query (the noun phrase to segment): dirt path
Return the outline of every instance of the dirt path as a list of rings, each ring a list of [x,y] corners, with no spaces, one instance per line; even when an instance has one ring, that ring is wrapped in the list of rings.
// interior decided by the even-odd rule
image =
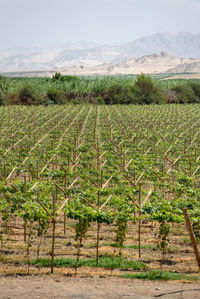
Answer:
[[[102,278],[98,277],[84,278],[74,278],[54,276],[50,277],[27,276],[23,277],[10,277],[2,276],[0,279],[0,299],[45,299],[49,298],[62,299],[70,299],[74,298],[87,299],[95,298],[96,299],[124,299],[128,298],[141,299],[159,298],[168,299],[176,298],[182,299],[193,298],[197,299],[200,298],[200,284],[195,283],[165,282],[155,282],[149,281],[133,280],[111,277]]]

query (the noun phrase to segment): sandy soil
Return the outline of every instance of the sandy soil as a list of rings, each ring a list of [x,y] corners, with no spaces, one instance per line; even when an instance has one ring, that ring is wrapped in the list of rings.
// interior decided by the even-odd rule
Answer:
[[[53,298],[57,299],[76,298],[80,298],[84,299],[91,298],[99,299],[97,298],[113,299],[124,298],[122,299],[131,298],[140,299],[161,298],[165,299],[180,298],[184,299],[189,298],[193,298],[197,299],[200,298],[200,284],[195,283],[189,284],[190,283],[158,282],[123,279],[112,277],[101,278],[99,277],[93,277],[73,278],[56,276],[50,277],[25,276],[23,277],[12,277],[0,276],[0,299],[12,299],[16,298],[25,299],[45,299]]]
[[[179,75],[177,74],[176,76],[168,77],[170,78],[166,78],[163,80],[174,79],[200,79],[200,73],[196,73],[192,74],[183,74]]]

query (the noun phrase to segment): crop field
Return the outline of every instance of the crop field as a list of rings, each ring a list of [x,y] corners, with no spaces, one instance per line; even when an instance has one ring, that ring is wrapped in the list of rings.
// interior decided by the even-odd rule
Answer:
[[[183,209],[187,210],[197,242],[200,242],[200,105],[151,105],[136,106],[74,105],[68,105],[46,107],[38,106],[18,106],[0,107],[0,273],[13,274],[40,274],[52,272],[74,275],[97,273],[103,275],[130,275],[153,276],[176,275],[177,279],[199,277],[197,265],[183,215]]]
[[[51,89],[61,90],[65,92],[75,92],[82,96],[85,93],[99,92],[99,93],[103,92],[107,89],[114,86],[119,86],[128,87],[132,86],[137,76],[121,76],[85,77],[78,77],[79,80],[68,80],[64,82],[57,80],[51,80],[51,78],[24,78],[26,77],[18,78],[8,78],[5,80],[0,81],[0,90],[6,93],[12,93],[16,92],[26,84],[30,84],[36,89],[38,93],[46,92]],[[155,84],[159,86],[164,89],[171,88],[186,82],[186,80],[182,79],[173,79],[173,76],[168,78],[168,76],[162,75],[152,75],[151,77]],[[193,79],[189,81],[199,84],[200,80],[198,79]]]

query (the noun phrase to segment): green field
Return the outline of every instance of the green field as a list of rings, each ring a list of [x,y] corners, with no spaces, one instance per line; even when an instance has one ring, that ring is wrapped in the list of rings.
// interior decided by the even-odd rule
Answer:
[[[189,80],[179,79],[175,79],[161,80],[166,79],[166,75],[156,75],[148,76],[144,75],[134,76],[93,77],[86,77],[64,76],[58,74],[50,78],[12,78],[0,76],[0,105],[21,104],[42,104],[46,105],[59,104],[64,104],[70,102],[80,103],[85,102],[95,104],[143,104],[186,103],[196,103],[200,102],[200,79],[193,79]]]
[[[26,77],[18,78],[9,78],[6,82],[2,83],[2,89],[8,92],[15,92],[19,90],[22,86],[28,83],[32,85],[40,92],[47,92],[49,88],[54,88],[58,90],[62,90],[66,92],[76,92],[81,94],[86,93],[97,91],[104,91],[110,87],[118,85],[127,87],[132,86],[137,76],[107,76],[109,77],[101,76],[103,77],[97,76],[99,77],[79,77],[79,81],[75,82],[71,80],[63,82],[56,81],[52,81],[51,78],[24,78]],[[163,88],[172,88],[183,83],[188,80],[183,79],[179,79],[161,80],[168,77],[165,75],[152,75],[151,78],[158,84]],[[200,79],[191,79],[190,81],[199,83]]]

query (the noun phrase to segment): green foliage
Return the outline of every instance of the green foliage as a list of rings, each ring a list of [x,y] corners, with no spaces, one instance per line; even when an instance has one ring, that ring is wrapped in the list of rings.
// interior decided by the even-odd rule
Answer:
[[[5,105],[6,101],[6,97],[4,93],[2,92],[0,92],[0,106]]]
[[[196,238],[199,243],[200,241],[200,214],[199,217],[195,217],[194,222],[193,220],[193,224],[192,227],[193,225],[193,230]]]
[[[135,279],[141,279],[156,280],[160,281],[175,280],[199,280],[199,278],[195,276],[190,276],[185,274],[170,272],[164,272],[157,270],[150,270],[152,271],[148,271],[139,273],[131,274],[125,274],[120,276],[124,278]]]
[[[52,76],[52,80],[55,81],[57,80],[63,82],[72,82],[79,81],[79,78],[75,76],[64,76],[60,74],[62,73],[54,73],[56,74]]]
[[[92,267],[113,268],[113,269],[122,268],[130,268],[137,271],[147,269],[147,265],[143,262],[137,261],[131,261],[124,257],[101,257],[100,256],[99,261],[97,266],[96,261],[97,260],[93,259],[84,260],[80,259],[77,265],[77,259],[65,258],[55,258],[54,263],[55,267],[79,267],[83,266]],[[51,263],[50,259],[44,258],[40,258],[40,259],[32,261],[31,262],[32,265],[40,265],[44,267],[50,267]]]
[[[26,84],[22,86],[22,87],[19,91],[19,99],[18,104],[33,104],[39,102],[35,99],[37,98],[36,94],[36,90],[32,84],[28,83],[26,83]]]
[[[122,86],[118,85],[114,85],[110,87],[106,90],[104,95],[105,99],[105,103],[108,104],[114,104],[118,102],[117,96],[119,96],[120,95],[123,88]]]
[[[191,103],[200,102],[200,98],[199,100],[193,89],[190,85],[186,83],[186,84],[179,85],[173,88],[173,90],[177,92],[178,96],[178,102],[181,103],[185,104],[186,103]]]
[[[189,81],[177,79],[169,80],[158,80],[163,78],[163,76],[155,75],[149,76],[142,74],[138,76],[126,76],[86,77],[64,76],[57,72],[52,78],[9,78],[1,76],[0,83],[0,92],[5,98],[5,104],[15,104],[23,102],[23,104],[33,104],[38,103],[47,105],[55,103],[56,101],[60,104],[70,100],[75,101],[75,104],[82,102],[86,103],[101,104],[152,104],[173,103],[190,103],[199,102],[200,86],[199,80],[189,80]],[[45,96],[48,92],[52,92],[50,96],[53,100]],[[21,98],[19,98],[19,90],[21,93]],[[56,94],[56,90],[60,95]]]
[[[56,71],[55,75],[52,76],[52,80],[61,80],[62,78],[62,77],[61,73],[57,73]]]
[[[127,104],[136,103],[136,98],[134,93],[132,92],[132,88],[128,87],[124,87],[122,88],[121,88],[120,92],[114,96],[114,103],[117,104]]]
[[[102,105],[105,104],[104,99],[100,96],[99,96],[95,98],[95,102],[96,101],[98,105]]]
[[[162,251],[163,255],[167,252],[166,251],[168,244],[169,240],[167,238],[169,234],[170,230],[170,225],[168,223],[162,222],[160,223],[159,232],[159,238],[158,249],[159,247]]]
[[[153,250],[155,247],[155,246],[148,244],[141,244],[141,249]],[[133,244],[129,245],[123,245],[122,249],[123,248],[138,249],[138,244]],[[104,243],[103,245],[105,246],[116,247],[116,248],[121,246],[117,243]]]
[[[53,103],[51,104],[64,104],[66,102],[65,97],[63,92],[52,88],[47,91],[47,97],[45,103],[49,104]]]
[[[197,82],[190,80],[192,81],[188,81],[188,84],[192,89],[195,95],[198,99],[198,102],[200,102],[200,84],[197,83]]]
[[[5,77],[1,75],[0,76],[0,81],[1,81],[5,80]]]
[[[133,87],[134,91],[135,99],[135,103],[142,104],[150,104],[154,103],[155,104],[159,104],[164,103],[165,97],[163,91],[157,86],[155,84],[151,78],[151,77],[140,74],[142,75],[138,75]]]

